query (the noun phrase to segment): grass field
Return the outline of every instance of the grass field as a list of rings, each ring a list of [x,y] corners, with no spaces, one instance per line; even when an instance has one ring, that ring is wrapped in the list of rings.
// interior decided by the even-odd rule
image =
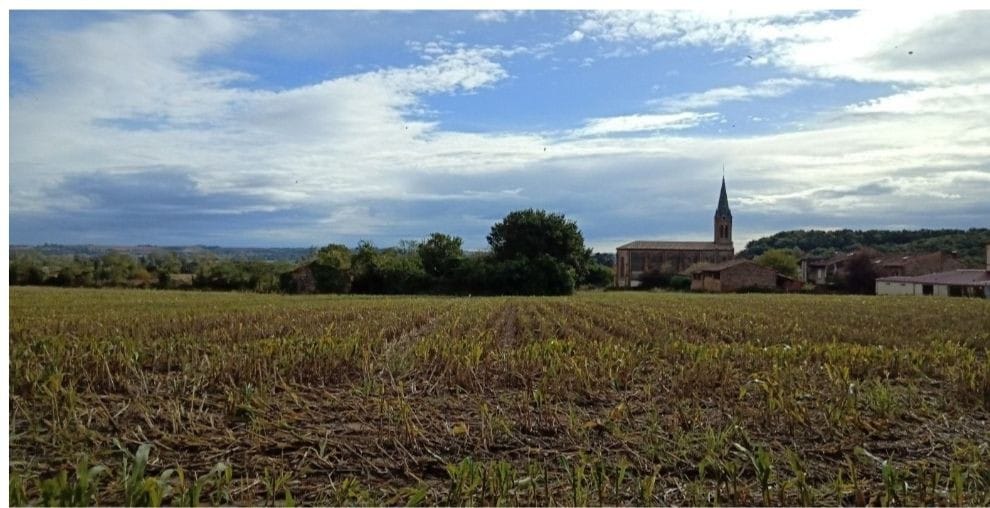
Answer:
[[[721,505],[867,504],[990,505],[990,301],[961,299],[806,296],[597,293],[558,298],[337,297],[114,290],[68,290],[10,288],[10,499],[11,503],[190,504],[666,504]]]

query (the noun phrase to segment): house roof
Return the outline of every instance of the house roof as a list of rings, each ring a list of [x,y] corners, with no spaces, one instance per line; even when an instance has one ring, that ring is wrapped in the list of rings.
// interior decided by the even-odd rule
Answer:
[[[634,241],[617,247],[617,250],[631,250],[635,249],[650,250],[702,250],[719,248],[724,249],[729,248],[726,246],[718,246],[713,242],[685,241]]]
[[[704,267],[703,266],[703,271],[714,272],[719,272],[729,268],[744,264],[751,264],[756,265],[756,263],[751,260],[745,259],[737,259],[714,264]]]
[[[718,263],[696,263],[683,272],[686,274],[692,274],[700,272],[720,272],[733,267],[745,264],[752,264],[771,271],[772,269],[760,266],[751,260],[745,259],[737,259]]]
[[[855,250],[854,252],[842,252],[836,253],[829,257],[822,257],[804,258],[807,262],[809,266],[822,267],[833,265],[844,261],[855,254]]]
[[[816,258],[808,257],[803,259],[810,268],[821,268],[841,264],[847,261],[854,255],[860,252],[866,252],[875,266],[888,269],[895,268],[905,268],[916,273],[931,272],[947,268],[954,268],[955,266],[946,266],[946,263],[951,263],[956,259],[954,254],[941,251],[922,253],[890,253],[884,254],[871,250],[861,250],[845,253],[838,253],[828,258]]]
[[[895,276],[878,278],[877,281],[923,284],[952,285],[990,286],[990,272],[983,270],[956,270],[954,271],[944,272],[915,276]]]

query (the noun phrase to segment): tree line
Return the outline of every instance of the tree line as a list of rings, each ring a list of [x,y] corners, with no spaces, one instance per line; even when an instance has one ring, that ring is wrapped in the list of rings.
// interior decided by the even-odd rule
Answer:
[[[829,231],[817,230],[799,230],[785,231],[749,242],[744,250],[739,253],[739,257],[754,258],[771,249],[784,249],[795,250],[803,255],[828,257],[836,252],[849,252],[862,247],[868,247],[884,253],[950,251],[957,251],[961,261],[968,266],[980,267],[985,257],[985,245],[990,243],[990,228],[971,228],[967,230],[955,229],[885,230],[854,230],[846,229]]]
[[[170,251],[136,256],[111,251],[100,256],[47,256],[30,251],[13,254],[10,264],[10,284],[51,285],[73,287],[151,287],[298,293],[303,292],[383,294],[513,294],[552,295],[570,294],[580,286],[604,287],[612,283],[612,269],[600,263],[587,247],[577,225],[560,214],[528,209],[511,213],[493,226],[487,237],[490,250],[479,253],[465,253],[462,238],[436,232],[423,242],[402,242],[394,247],[378,248],[369,242],[362,242],[354,249],[338,244],[327,245],[299,263],[224,259],[209,255],[180,256]]]
[[[23,250],[10,256],[9,281],[11,285],[48,285],[64,287],[127,287],[168,289],[173,288],[188,288],[269,292],[278,290],[280,273],[293,269],[295,263],[251,260],[223,259],[211,254],[182,255],[160,252],[138,255],[112,251],[98,256],[76,255],[49,255]]]

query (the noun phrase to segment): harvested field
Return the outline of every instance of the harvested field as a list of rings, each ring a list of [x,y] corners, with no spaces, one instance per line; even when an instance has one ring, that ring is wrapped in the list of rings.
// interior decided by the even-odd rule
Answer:
[[[852,504],[987,505],[990,497],[990,301],[964,299],[630,293],[592,293],[560,298],[486,298],[299,296],[123,290],[10,289],[10,503],[189,504],[501,504],[527,505],[646,504],[739,505]]]

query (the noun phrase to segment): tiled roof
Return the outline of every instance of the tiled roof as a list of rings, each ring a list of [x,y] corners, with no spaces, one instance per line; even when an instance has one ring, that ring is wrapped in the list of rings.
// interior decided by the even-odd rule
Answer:
[[[752,261],[747,259],[739,259],[735,260],[732,260],[710,265],[703,268],[703,271],[715,272],[724,270],[728,268],[743,264],[756,264]]]
[[[659,250],[698,250],[715,249],[717,245],[713,242],[683,241],[634,241],[617,247],[617,249],[636,249]],[[717,246],[722,249],[730,248],[728,246]]]
[[[956,270],[954,271],[944,272],[915,276],[895,276],[878,278],[877,281],[923,284],[958,285],[965,285],[986,286],[990,285],[990,272],[983,270]]]
[[[752,260],[744,259],[738,259],[717,263],[698,263],[688,268],[684,273],[689,275],[700,272],[720,272],[728,268],[746,263],[755,264]]]

